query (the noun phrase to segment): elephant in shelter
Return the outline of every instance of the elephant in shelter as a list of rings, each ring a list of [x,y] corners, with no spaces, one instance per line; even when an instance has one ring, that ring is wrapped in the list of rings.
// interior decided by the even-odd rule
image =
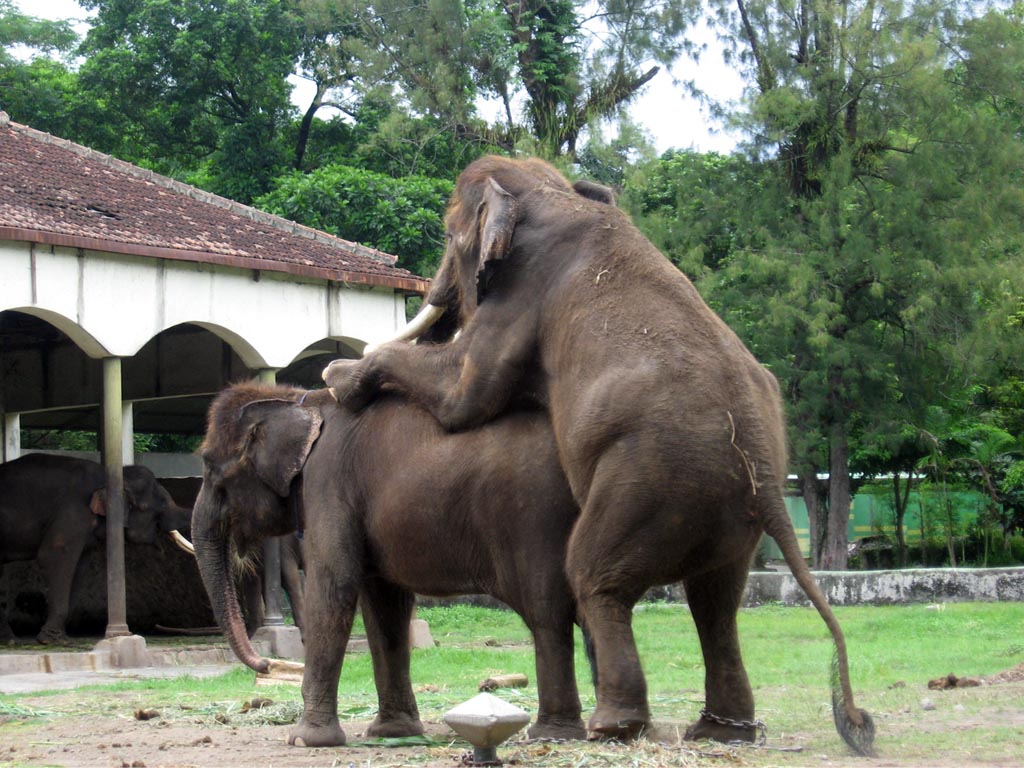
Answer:
[[[52,644],[66,641],[65,626],[73,577],[82,552],[105,535],[106,496],[106,469],[96,462],[72,457],[41,454],[29,454],[0,465],[0,566],[10,562],[36,560],[47,586],[47,618],[37,637],[39,643]],[[187,528],[190,523],[191,510],[178,506],[148,468],[128,465],[124,468],[125,536],[127,541],[140,544],[156,544],[159,534]],[[0,638],[13,639],[5,618],[0,616]]]
[[[490,156],[473,161],[458,178],[446,215],[447,249],[421,313],[397,340],[377,347],[360,360],[334,360],[323,377],[342,405],[357,413],[385,391],[399,391],[429,411],[448,431],[461,432],[490,423],[516,399],[531,399],[549,412],[561,463],[581,512],[569,542],[566,570],[585,627],[594,638],[597,668],[597,706],[588,724],[591,733],[628,738],[649,725],[646,685],[631,628],[631,608],[650,586],[682,581],[700,638],[705,666],[705,708],[687,736],[725,741],[754,739],[754,699],[740,655],[736,619],[753,552],[763,531],[777,542],[791,570],[830,628],[836,646],[838,679],[833,680],[833,709],[838,731],[857,752],[871,752],[874,728],[871,718],[854,704],[842,631],[802,557],[782,498],[787,466],[783,414],[776,380],[702,300],[692,283],[639,232],[602,187],[585,181],[574,186],[544,161]],[[444,326],[430,341],[452,336],[449,344],[406,344],[439,320]]]
[[[280,581],[282,589],[287,596],[295,626],[302,631],[304,624],[303,573],[304,567],[300,543],[295,533],[280,537]],[[237,586],[247,632],[250,637],[264,624],[265,615],[264,596],[264,567],[260,560],[261,554],[257,552],[251,566],[236,572]],[[180,477],[162,481],[177,503],[193,508],[202,484],[202,477]],[[194,551],[190,542],[176,537],[178,545],[194,555]]]
[[[532,736],[579,738],[585,736],[574,670],[573,634],[575,607],[563,569],[566,544],[578,511],[558,462],[547,415],[538,411],[509,413],[477,431],[447,434],[428,413],[397,396],[384,397],[357,416],[339,406],[328,392],[249,384],[227,388],[211,403],[206,437],[200,450],[204,465],[202,487],[193,511],[192,534],[198,565],[216,616],[237,656],[254,670],[265,671],[270,663],[256,654],[244,630],[232,575],[266,537],[300,530],[306,570],[305,669],[302,686],[304,713],[288,734],[289,743],[311,747],[346,743],[337,715],[338,683],[358,597],[372,654],[380,710],[366,735],[384,737],[422,734],[423,728],[410,682],[408,629],[416,593],[437,596],[482,593],[501,599],[522,617],[534,637],[539,708]]]

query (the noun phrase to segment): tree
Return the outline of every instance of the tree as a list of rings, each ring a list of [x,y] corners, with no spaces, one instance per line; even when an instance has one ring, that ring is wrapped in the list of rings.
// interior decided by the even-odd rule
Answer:
[[[86,57],[78,74],[84,97],[99,107],[103,115],[88,143],[97,148],[175,176],[205,163],[202,184],[217,192],[245,202],[269,188],[271,179],[286,166],[287,150],[279,139],[291,113],[289,76],[301,51],[299,24],[287,0],[81,0],[97,13],[80,51]]]
[[[950,355],[978,318],[993,310],[1004,268],[1020,250],[995,255],[988,244],[1005,241],[999,215],[1018,220],[1022,204],[1011,180],[1021,171],[1021,144],[1007,120],[975,108],[978,95],[968,95],[956,79],[950,52],[964,62],[975,61],[969,41],[981,31],[964,27],[977,5],[919,0],[805,0],[781,3],[753,0],[714,0],[717,24],[732,45],[732,55],[748,76],[750,111],[740,116],[752,135],[751,150],[774,167],[779,184],[771,201],[754,201],[745,211],[747,226],[762,236],[733,250],[709,291],[729,319],[779,375],[790,409],[794,468],[801,477],[828,476],[821,567],[845,568],[848,511],[850,507],[852,441],[903,411],[931,401],[936,389],[970,363],[966,350]]]
[[[420,177],[398,179],[364,170],[341,165],[330,165],[306,174],[295,172],[279,180],[275,189],[254,202],[258,207],[298,222],[399,256],[398,265],[423,275],[433,274],[444,250],[443,216],[446,204],[454,186],[452,182]]]
[[[71,54],[78,42],[78,37],[69,21],[53,21],[34,18],[18,11],[11,0],[0,0],[0,107],[16,121],[30,125],[40,130],[56,133],[67,123],[70,113],[70,96],[75,90],[75,77],[63,59]],[[14,53],[20,46],[21,56]]]
[[[522,134],[515,113],[517,98],[523,98],[526,126],[545,155],[575,154],[580,133],[593,121],[613,117],[660,69],[649,61],[672,62],[682,49],[681,35],[698,4],[692,0],[605,0],[596,4],[559,0],[428,0],[414,3],[386,0],[372,5],[347,1],[343,8],[359,23],[360,33],[346,44],[363,66],[363,89],[380,82],[395,83],[415,114],[433,115],[461,136],[481,138],[510,148]],[[504,125],[489,128],[478,118],[476,103],[480,95],[499,98],[504,110]]]

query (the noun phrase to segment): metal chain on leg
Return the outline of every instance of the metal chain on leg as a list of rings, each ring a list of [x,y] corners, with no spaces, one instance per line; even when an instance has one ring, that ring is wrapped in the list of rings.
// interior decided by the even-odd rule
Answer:
[[[700,718],[728,727],[745,728],[755,728],[759,735],[756,744],[758,747],[766,745],[767,735],[767,726],[761,719],[749,720],[737,720],[717,715],[712,713],[705,707],[700,712]]]

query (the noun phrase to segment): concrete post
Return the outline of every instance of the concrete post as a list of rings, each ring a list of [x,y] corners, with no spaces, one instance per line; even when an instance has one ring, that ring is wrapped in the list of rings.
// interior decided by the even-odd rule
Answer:
[[[135,464],[134,443],[134,406],[132,402],[124,402],[122,405],[122,435],[121,439],[123,464],[126,466]]]
[[[123,477],[122,428],[122,371],[120,357],[103,358],[103,397],[102,418],[103,460],[107,477],[107,502],[106,535],[108,619],[106,638],[126,636],[131,634],[127,625],[124,544],[125,507]]]
[[[2,461],[6,462],[16,459],[21,455],[20,448],[20,413],[3,413],[3,443],[0,452],[2,452]]]
[[[280,539],[276,537],[263,542],[263,579],[264,621],[253,637],[253,641],[258,644],[265,643],[269,645],[270,653],[279,657],[294,659],[304,658],[304,650],[300,633],[297,627],[285,625],[281,607],[281,552]],[[276,369],[264,369],[257,372],[257,377],[263,384],[276,384]]]
[[[281,565],[280,542],[279,538],[274,537],[265,541],[263,547],[263,579],[264,619],[263,626],[268,627],[284,626],[284,621],[281,606]],[[276,384],[276,369],[264,369],[257,372],[257,377],[263,384]]]

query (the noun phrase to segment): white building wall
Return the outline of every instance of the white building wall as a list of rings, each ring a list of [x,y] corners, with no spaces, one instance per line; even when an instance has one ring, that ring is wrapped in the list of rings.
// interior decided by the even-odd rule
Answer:
[[[276,272],[261,272],[204,264],[87,251],[82,256],[74,249],[0,241],[0,311],[13,310],[33,313],[60,327],[91,357],[132,356],[157,334],[183,322],[204,326],[230,343],[249,368],[283,368],[292,362],[305,347],[323,338],[334,338],[355,345],[382,341],[404,325],[404,296],[396,290],[301,278]]]

